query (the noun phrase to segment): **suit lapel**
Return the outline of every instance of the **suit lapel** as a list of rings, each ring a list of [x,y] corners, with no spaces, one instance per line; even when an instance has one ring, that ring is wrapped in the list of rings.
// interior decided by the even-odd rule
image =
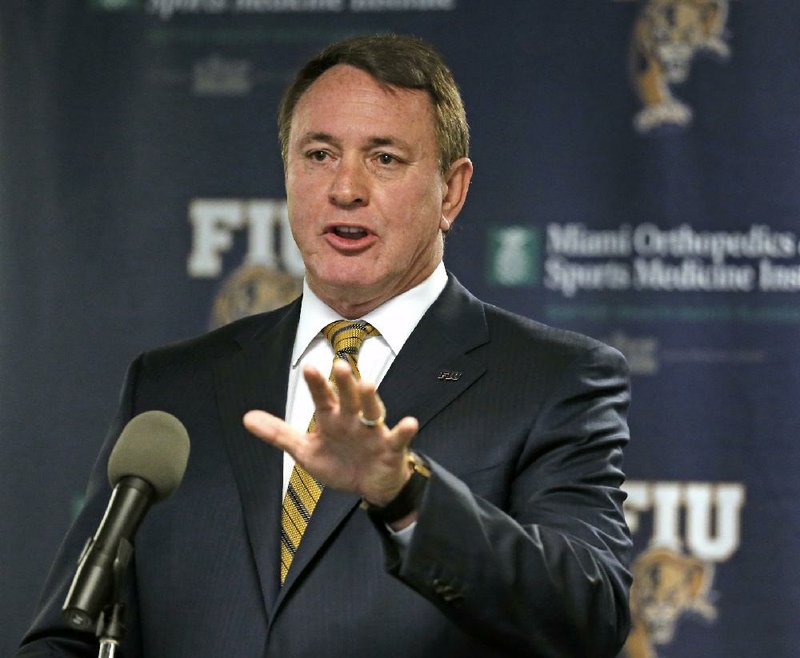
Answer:
[[[215,365],[216,390],[227,450],[238,488],[244,515],[244,520],[259,578],[265,607],[268,616],[279,590],[278,568],[283,452],[254,438],[242,425],[243,414],[252,409],[262,409],[282,418],[285,414],[286,394],[291,355],[299,313],[299,302],[295,302],[281,320],[262,335],[240,341],[243,348],[231,356],[218,359]]]
[[[488,341],[488,331],[482,305],[451,276],[449,283],[436,303],[432,305],[409,338],[380,386],[380,392],[388,411],[388,422],[394,424],[407,414],[418,418],[421,430],[440,411],[449,404],[485,372],[487,366],[482,359],[469,353]],[[419,436],[414,445],[419,446],[425,439]]]
[[[291,591],[296,581],[329,540],[337,527],[351,514],[361,500],[357,495],[338,491],[325,487],[315,508],[291,565],[284,583],[279,592],[275,603],[276,609],[281,603],[286,594]]]
[[[406,415],[418,417],[421,429],[435,415],[485,372],[485,364],[466,353],[489,339],[482,304],[469,294],[452,276],[448,285],[414,330],[379,387],[379,391],[388,409],[387,422],[392,425]],[[325,545],[335,530],[355,509],[360,501],[357,495],[325,489],[315,509],[288,574],[275,603],[277,608],[309,564]],[[424,446],[425,440],[420,436],[415,445]],[[450,373],[449,378],[442,377],[442,373]]]

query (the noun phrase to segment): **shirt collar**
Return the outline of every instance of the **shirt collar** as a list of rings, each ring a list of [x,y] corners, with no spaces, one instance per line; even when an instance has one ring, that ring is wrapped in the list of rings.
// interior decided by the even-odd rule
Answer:
[[[447,276],[444,264],[440,262],[432,274],[418,285],[392,298],[362,318],[378,329],[394,354],[398,353],[424,314],[441,293],[447,282]],[[313,293],[304,279],[300,315],[292,356],[292,363],[294,367],[320,333],[321,329],[332,321],[341,320],[341,316],[323,302]]]

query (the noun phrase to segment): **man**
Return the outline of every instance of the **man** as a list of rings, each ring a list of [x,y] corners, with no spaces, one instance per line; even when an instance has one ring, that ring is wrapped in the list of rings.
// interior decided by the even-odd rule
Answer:
[[[463,207],[472,173],[464,108],[449,70],[426,44],[409,37],[383,36],[349,40],[329,47],[302,70],[283,98],[279,122],[291,227],[307,268],[303,297],[283,309],[243,320],[192,341],[142,355],[130,368],[119,413],[90,484],[88,503],[65,542],[49,582],[44,603],[19,656],[94,656],[93,637],[64,630],[59,611],[83,542],[96,527],[110,493],[104,475],[108,454],[122,426],[135,414],[159,408],[182,419],[193,442],[185,479],[175,495],[149,512],[136,537],[135,565],[129,578],[127,656],[215,658],[222,656],[536,656],[557,658],[615,656],[627,635],[630,539],[621,512],[621,449],[627,440],[626,413],[629,397],[625,363],[615,350],[585,337],[547,327],[479,302],[443,269],[443,238]]]

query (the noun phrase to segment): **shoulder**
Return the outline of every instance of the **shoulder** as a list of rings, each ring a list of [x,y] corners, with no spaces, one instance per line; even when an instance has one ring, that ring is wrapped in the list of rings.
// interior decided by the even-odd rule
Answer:
[[[539,369],[549,366],[555,369],[564,368],[574,363],[606,363],[623,373],[627,373],[627,364],[619,351],[597,339],[577,332],[552,326],[502,308],[477,298],[450,273],[448,283],[437,305],[440,310],[436,320],[442,325],[447,326],[450,333],[461,337],[466,343],[474,345],[471,351],[487,351],[491,360],[514,361],[518,367],[534,361]]]
[[[575,361],[598,359],[616,363],[623,369],[627,369],[623,355],[616,349],[597,339],[577,332],[552,326],[484,302],[486,322],[492,342],[502,350],[505,345],[508,350],[520,355],[526,352],[543,357],[550,362],[556,362],[563,365]]]
[[[225,357],[238,352],[249,344],[261,340],[282,323],[291,322],[299,306],[298,300],[281,308],[243,318],[203,334],[150,350],[140,356],[140,360],[149,367],[156,367],[168,365],[201,365],[221,357]]]

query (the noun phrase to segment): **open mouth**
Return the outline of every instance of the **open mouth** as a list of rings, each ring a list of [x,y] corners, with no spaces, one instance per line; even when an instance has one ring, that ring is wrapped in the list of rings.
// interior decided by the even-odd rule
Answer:
[[[349,240],[358,240],[367,236],[368,232],[364,229],[359,227],[343,226],[334,226],[332,232],[338,237]]]

